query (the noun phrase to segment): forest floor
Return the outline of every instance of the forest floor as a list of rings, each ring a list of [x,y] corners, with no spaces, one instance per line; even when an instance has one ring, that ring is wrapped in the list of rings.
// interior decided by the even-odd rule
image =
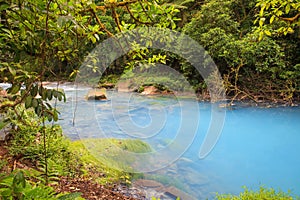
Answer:
[[[108,186],[99,184],[91,180],[85,178],[75,177],[77,178],[67,177],[60,177],[58,184],[55,185],[54,188],[57,193],[81,193],[81,197],[90,200],[143,200],[147,198],[140,192],[130,193],[127,187],[118,185],[112,185]],[[7,162],[0,172],[8,174],[14,170],[19,169],[29,169],[34,168],[33,164],[18,158],[10,156],[5,142],[0,141],[0,159]]]

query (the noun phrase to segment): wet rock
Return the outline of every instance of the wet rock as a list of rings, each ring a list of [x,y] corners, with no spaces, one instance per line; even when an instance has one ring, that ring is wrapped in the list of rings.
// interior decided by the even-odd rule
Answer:
[[[105,84],[101,84],[101,88],[112,89],[115,87],[115,84],[111,83],[103,83]]]
[[[143,92],[142,90],[141,94],[146,95],[166,95],[175,94],[171,91],[167,90],[162,90],[154,86],[143,86]]]
[[[86,98],[88,100],[107,100],[106,93],[106,89],[102,88],[103,89],[95,89],[89,90],[87,95]]]
[[[161,91],[154,86],[144,86],[144,89],[142,93],[140,94],[146,95],[150,95],[161,94]]]

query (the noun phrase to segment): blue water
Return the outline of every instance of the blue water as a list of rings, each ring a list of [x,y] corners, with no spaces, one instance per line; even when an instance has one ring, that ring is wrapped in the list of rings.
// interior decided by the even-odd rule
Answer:
[[[184,100],[179,100],[175,98],[151,98],[132,94],[108,92],[109,99],[114,100],[103,102],[88,102],[84,100],[84,96],[87,92],[87,88],[83,88],[76,93],[72,90],[66,90],[68,98],[67,104],[59,105],[61,113],[61,119],[59,123],[63,126],[65,132],[71,139],[86,138],[111,137],[122,138],[134,138],[141,139],[149,143],[155,151],[159,152],[167,148],[174,148],[170,144],[175,143],[182,154],[177,158],[175,154],[163,154],[156,159],[157,165],[149,167],[160,168],[145,174],[150,178],[163,179],[160,177],[165,177],[196,199],[213,198],[216,192],[237,194],[243,190],[243,185],[253,190],[263,186],[286,191],[290,190],[295,195],[300,195],[300,107],[287,107],[267,108],[243,106],[236,105],[234,109],[218,108],[226,111],[225,122],[219,140],[210,153],[203,159],[199,159],[199,151],[211,122],[212,104],[203,102],[199,102],[188,99]],[[72,126],[75,107],[76,109],[75,126]],[[176,157],[174,162],[167,155]],[[170,162],[166,166],[164,162]],[[195,135],[192,134],[195,129]],[[159,166],[160,162],[163,167]]]
[[[242,186],[246,186],[250,188],[256,189],[260,186],[272,187],[276,189],[281,189],[285,191],[291,190],[295,194],[300,194],[300,159],[299,155],[300,129],[300,108],[264,108],[251,107],[247,108],[238,108],[234,110],[227,110],[225,123],[220,140],[213,150],[210,155],[203,160],[196,160],[193,152],[197,150],[197,147],[189,151],[184,155],[194,160],[194,164],[191,167],[200,173],[208,173],[214,176],[210,180],[210,184],[220,187],[216,190],[212,188],[207,191],[212,192],[238,193],[242,190]],[[196,147],[199,141],[193,143]]]

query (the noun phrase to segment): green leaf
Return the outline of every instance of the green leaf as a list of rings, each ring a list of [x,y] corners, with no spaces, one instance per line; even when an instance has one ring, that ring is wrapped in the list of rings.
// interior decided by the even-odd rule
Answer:
[[[8,123],[9,122],[3,121],[5,120],[0,120],[0,130],[4,128]]]
[[[259,26],[261,26],[262,27],[264,23],[265,19],[266,18],[260,18],[259,22]]]
[[[8,66],[8,69],[11,74],[15,77],[16,75],[16,70]]]
[[[90,38],[92,42],[92,43],[96,43],[97,40],[96,39],[94,36],[90,36]]]
[[[266,6],[264,3],[262,6],[261,4],[261,9],[259,15],[262,16],[263,16],[264,12],[264,10]]]
[[[38,92],[40,96],[42,96],[43,90],[44,89],[41,85],[38,89]]]
[[[31,96],[35,97],[37,95],[38,91],[38,85],[36,85],[32,87],[30,92],[31,94]]]
[[[54,90],[53,91],[52,93],[54,98],[57,98],[58,96],[58,91]]]
[[[171,21],[171,24],[173,31],[176,27],[176,25],[174,21]]]
[[[53,8],[54,10],[58,8],[58,7],[57,3],[53,3],[52,6],[53,4]]]
[[[260,42],[263,38],[264,34],[265,33],[261,32],[259,34],[259,40]]]
[[[6,199],[12,199],[12,194],[12,190],[9,188],[1,188],[0,191],[1,196],[4,197],[11,197],[11,198],[3,198]]]
[[[12,85],[12,86],[10,90],[11,95],[12,94],[16,94],[20,89],[21,86],[19,84],[16,84]]]
[[[31,96],[27,96],[25,100],[25,108],[28,109],[31,105],[32,101],[32,97]]]
[[[272,15],[271,19],[270,17],[270,24],[272,24],[275,18],[275,15]]]
[[[50,123],[53,119],[52,115],[50,114],[45,116],[47,117],[47,118]]]
[[[62,101],[62,94],[60,93],[58,93],[57,97],[59,101]]]
[[[3,11],[10,7],[10,5],[6,3],[2,4],[0,7],[0,11]]]
[[[44,88],[43,93],[42,91],[42,95],[41,95],[43,100],[47,100],[47,91],[49,90]]]
[[[278,10],[276,13],[277,16],[282,16],[283,12],[284,11]]]
[[[58,121],[58,114],[55,110],[53,113],[53,119],[54,121]]]
[[[53,94],[53,90],[49,89],[48,91],[47,89],[47,98],[50,100],[52,100]]]
[[[42,110],[41,106],[37,105],[38,106],[34,108],[36,109],[34,109],[36,114],[39,116],[41,115]]]
[[[288,3],[285,8],[285,12],[287,15],[290,11],[290,4]]]
[[[37,108],[38,106],[38,100],[34,98],[33,98],[31,103],[33,108]]]
[[[22,171],[18,171],[15,175],[13,181],[13,185],[17,185],[21,184],[22,187],[25,188],[26,184],[25,178],[23,173]]]
[[[264,32],[267,36],[271,36],[272,35],[270,31],[269,30],[265,30]]]

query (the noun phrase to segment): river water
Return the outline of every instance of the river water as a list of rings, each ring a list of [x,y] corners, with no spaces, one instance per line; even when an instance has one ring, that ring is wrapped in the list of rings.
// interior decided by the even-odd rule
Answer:
[[[72,85],[63,85],[67,96],[67,103],[57,105],[61,113],[59,122],[62,126],[66,135],[72,139],[113,137],[118,138],[129,138],[140,139],[150,144],[154,151],[158,152],[170,146],[178,138],[183,141],[185,137],[189,140],[187,148],[178,147],[180,156],[171,159],[162,155],[155,158],[157,165],[150,164],[154,170],[145,172],[146,178],[157,180],[168,186],[172,185],[187,193],[195,199],[213,199],[216,193],[226,193],[237,194],[242,191],[244,186],[253,189],[257,189],[261,186],[273,188],[277,190],[291,191],[292,195],[300,195],[300,107],[286,107],[280,106],[271,108],[237,105],[231,109],[225,108],[218,108],[226,111],[225,119],[219,140],[209,154],[203,158],[199,159],[199,151],[212,120],[212,104],[205,102],[199,102],[189,99],[182,99],[162,97],[149,97],[125,93],[107,92],[109,101],[95,102],[88,102],[84,98],[89,88],[80,87],[76,91]],[[190,128],[195,126],[195,119],[198,123],[195,130]],[[196,130],[194,135],[190,132]]]

